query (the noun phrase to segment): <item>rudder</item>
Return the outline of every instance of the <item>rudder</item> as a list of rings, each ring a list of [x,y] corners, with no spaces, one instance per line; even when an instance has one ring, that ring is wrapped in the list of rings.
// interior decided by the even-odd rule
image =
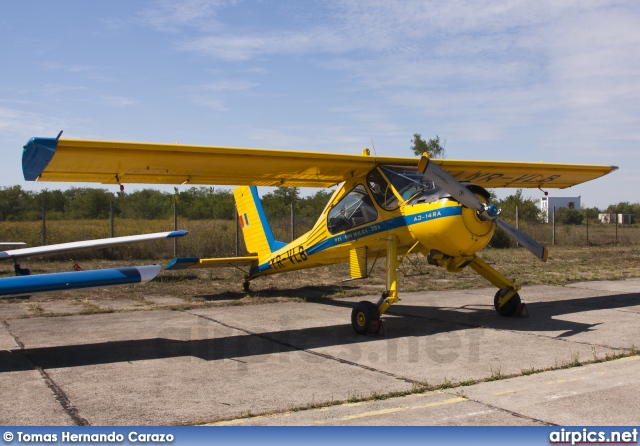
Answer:
[[[241,186],[234,189],[234,194],[238,215],[239,222],[243,232],[246,248],[249,253],[256,253],[260,259],[285,246],[286,243],[275,240],[257,193],[257,188],[254,186]]]

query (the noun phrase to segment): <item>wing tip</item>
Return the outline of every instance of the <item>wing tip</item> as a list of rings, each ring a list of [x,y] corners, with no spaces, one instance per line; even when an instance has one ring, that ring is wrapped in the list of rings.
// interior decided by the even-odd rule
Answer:
[[[160,265],[155,264],[151,265],[137,266],[135,268],[138,272],[140,276],[140,283],[145,283],[150,281],[156,277],[159,273],[161,269]]]
[[[177,230],[175,231],[171,231],[167,236],[167,238],[173,238],[185,236],[189,234],[189,231],[187,230]]]
[[[37,181],[52,159],[57,149],[58,141],[60,134],[57,138],[32,137],[23,148],[22,162],[23,170],[23,175],[26,181]]]

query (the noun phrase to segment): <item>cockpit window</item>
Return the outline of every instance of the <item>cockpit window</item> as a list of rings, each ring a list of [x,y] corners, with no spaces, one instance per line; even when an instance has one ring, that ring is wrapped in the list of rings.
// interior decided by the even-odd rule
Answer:
[[[378,214],[372,201],[364,186],[360,184],[339,201],[328,213],[328,229],[331,234],[335,234],[373,221],[377,219]]]
[[[395,209],[398,205],[398,199],[386,178],[380,172],[377,168],[376,168],[367,175],[367,182],[374,198],[379,206],[384,209],[389,210]]]
[[[425,179],[423,174],[415,168],[395,166],[381,166],[380,168],[384,174],[389,180],[397,192],[402,198],[402,200],[406,202],[419,193],[423,192],[430,191],[436,188],[433,182]]]

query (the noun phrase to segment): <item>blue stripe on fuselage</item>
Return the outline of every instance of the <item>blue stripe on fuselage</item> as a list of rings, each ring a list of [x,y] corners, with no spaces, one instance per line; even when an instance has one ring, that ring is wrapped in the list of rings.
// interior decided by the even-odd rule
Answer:
[[[403,227],[447,217],[462,215],[462,206],[449,206],[446,207],[393,218],[388,220],[363,226],[329,238],[312,246],[306,250],[306,255],[312,255],[333,247],[352,242],[360,238]],[[257,274],[268,270],[272,267],[269,261],[249,270],[251,275]]]

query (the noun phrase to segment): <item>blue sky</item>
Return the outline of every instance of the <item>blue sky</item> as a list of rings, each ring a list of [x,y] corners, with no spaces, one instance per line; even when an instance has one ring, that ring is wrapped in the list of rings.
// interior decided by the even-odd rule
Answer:
[[[582,196],[582,205],[604,207],[613,202],[640,202],[640,4],[636,1],[376,1],[262,1],[190,0],[158,1],[0,0],[0,44],[2,59],[0,78],[0,186],[20,185],[30,190],[67,188],[73,184],[24,182],[21,170],[21,148],[31,136],[54,136],[62,129],[65,137],[288,149],[357,154],[374,143],[377,155],[409,156],[412,134],[445,139],[447,158],[609,164],[620,166],[620,170],[606,177],[568,190],[552,190],[550,196]],[[541,192],[529,189],[524,196],[540,197]],[[116,191],[117,187],[94,185]]]

